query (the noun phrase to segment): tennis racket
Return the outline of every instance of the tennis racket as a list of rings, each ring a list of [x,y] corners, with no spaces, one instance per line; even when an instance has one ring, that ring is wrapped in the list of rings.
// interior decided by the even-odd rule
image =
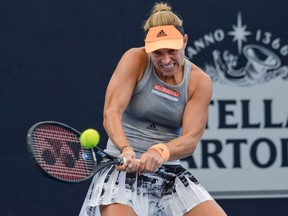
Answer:
[[[95,147],[91,149],[82,148],[79,139],[81,133],[65,124],[53,121],[45,121],[37,123],[30,128],[27,135],[28,150],[35,164],[40,170],[45,175],[56,180],[66,183],[79,183],[88,179],[95,175],[99,171],[103,169],[104,167],[114,165],[124,165],[124,158],[119,158],[108,154],[98,147]]]

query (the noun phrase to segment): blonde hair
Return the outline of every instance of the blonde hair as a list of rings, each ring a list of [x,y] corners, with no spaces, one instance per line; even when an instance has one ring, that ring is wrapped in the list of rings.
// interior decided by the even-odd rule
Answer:
[[[161,2],[159,3],[155,3],[154,7],[152,9],[150,16],[146,21],[143,26],[143,28],[145,31],[153,27],[165,25],[167,25],[182,26],[183,22],[173,11],[172,13],[172,7],[170,6],[166,3]]]

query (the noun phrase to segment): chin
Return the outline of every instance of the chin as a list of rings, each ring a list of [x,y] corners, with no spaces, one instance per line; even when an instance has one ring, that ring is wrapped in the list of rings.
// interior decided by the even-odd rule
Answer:
[[[178,72],[174,72],[176,71],[174,70],[170,72],[164,71],[166,72],[161,71],[162,75],[167,77],[172,76],[173,76]]]

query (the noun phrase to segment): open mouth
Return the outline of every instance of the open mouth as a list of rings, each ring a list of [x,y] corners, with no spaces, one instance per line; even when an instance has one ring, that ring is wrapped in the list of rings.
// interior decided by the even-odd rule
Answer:
[[[163,65],[162,63],[161,68],[163,68],[165,70],[170,70],[174,68],[175,64],[176,63],[171,63],[173,64]]]

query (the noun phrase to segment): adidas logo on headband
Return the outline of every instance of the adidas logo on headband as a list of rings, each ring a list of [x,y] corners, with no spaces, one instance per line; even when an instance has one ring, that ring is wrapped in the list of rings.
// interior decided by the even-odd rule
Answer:
[[[161,30],[157,35],[156,37],[168,36],[167,35],[164,31],[165,30]]]

